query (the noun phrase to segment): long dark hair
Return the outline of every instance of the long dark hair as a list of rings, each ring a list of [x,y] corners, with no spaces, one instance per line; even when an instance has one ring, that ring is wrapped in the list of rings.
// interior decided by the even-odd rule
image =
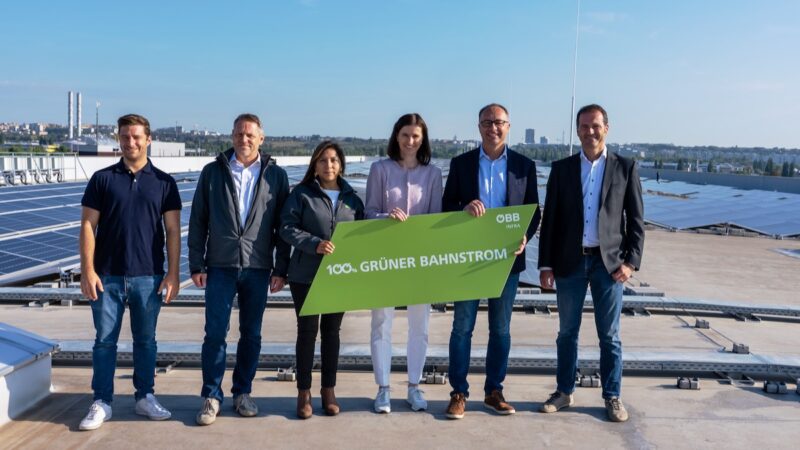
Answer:
[[[338,177],[342,177],[345,171],[345,156],[341,147],[335,141],[329,140],[324,140],[315,149],[313,153],[306,173],[301,182],[301,184],[309,184],[315,180],[315,165],[321,158],[324,151],[331,148],[334,149],[340,162],[341,169]]]
[[[422,142],[419,149],[415,155],[420,164],[424,165],[428,165],[431,159],[431,149],[429,141],[427,125],[421,116],[416,113],[410,113],[402,116],[398,119],[394,125],[392,133],[388,143],[387,154],[392,160],[399,161],[401,156],[398,140],[399,131],[404,127],[409,125],[421,127],[422,132]]]

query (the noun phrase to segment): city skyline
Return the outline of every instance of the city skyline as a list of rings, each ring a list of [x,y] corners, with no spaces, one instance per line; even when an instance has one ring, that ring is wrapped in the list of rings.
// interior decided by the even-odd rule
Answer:
[[[18,68],[0,73],[0,122],[33,122],[66,123],[66,92],[83,92],[84,117],[94,119],[94,104],[100,100],[100,123],[111,123],[120,115],[135,111],[149,117],[155,129],[176,125],[228,133],[233,117],[246,110],[261,115],[267,134],[285,136],[320,135],[387,138],[398,115],[414,110],[424,116],[434,139],[478,139],[477,110],[486,103],[499,102],[509,107],[512,125],[510,143],[523,142],[526,127],[554,142],[569,141],[576,2],[503,2],[424,2],[409,0],[390,4],[304,0],[262,5],[246,2],[232,6],[178,2],[166,4],[145,1],[125,6],[92,1],[74,5],[47,2],[32,15],[29,7],[18,3],[7,5],[12,44],[4,53],[5,67]],[[645,4],[633,1],[582,0],[575,104],[601,103],[609,110],[611,142],[655,142],[697,146],[701,145],[800,148],[787,123],[800,109],[800,88],[792,80],[800,65],[791,55],[800,39],[800,30],[793,19],[800,11],[800,4],[790,1],[767,1],[756,5],[744,0]]]

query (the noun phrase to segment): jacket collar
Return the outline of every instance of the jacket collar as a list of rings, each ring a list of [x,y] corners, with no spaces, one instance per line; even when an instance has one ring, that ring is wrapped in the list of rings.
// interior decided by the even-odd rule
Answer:
[[[340,190],[341,195],[355,192],[351,185],[342,177],[340,176],[337,180]],[[319,182],[315,177],[313,181],[309,185],[323,193],[323,189]]]
[[[230,159],[233,157],[234,152],[234,148],[230,148],[225,151],[218,154],[216,160],[228,167]],[[262,166],[262,172],[268,166],[272,156],[266,153],[260,152],[260,158]]]

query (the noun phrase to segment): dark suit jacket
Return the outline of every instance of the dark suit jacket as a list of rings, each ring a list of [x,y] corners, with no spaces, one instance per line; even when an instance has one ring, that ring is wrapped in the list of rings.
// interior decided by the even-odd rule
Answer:
[[[479,174],[479,153],[481,149],[477,148],[451,159],[449,172],[443,194],[442,207],[443,211],[461,211],[471,201],[479,198],[478,178]],[[508,149],[507,154],[507,193],[506,204],[510,206],[526,204],[539,204],[535,163],[527,157]],[[528,241],[532,238],[539,225],[541,214],[538,206],[526,233]],[[525,270],[525,252],[516,258],[512,268],[511,273],[518,273]]]
[[[602,260],[609,273],[616,271],[624,261],[638,269],[641,263],[644,241],[643,202],[637,166],[634,160],[622,157],[608,151],[602,186],[598,224],[598,230]],[[581,178],[581,155],[577,154],[553,163],[548,181],[539,247],[539,267],[551,267],[556,276],[564,276],[574,271],[580,262],[584,219]]]

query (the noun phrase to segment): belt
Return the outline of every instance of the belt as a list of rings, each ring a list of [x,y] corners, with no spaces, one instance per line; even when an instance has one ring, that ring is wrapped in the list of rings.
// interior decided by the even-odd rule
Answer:
[[[600,250],[599,246],[595,246],[597,247],[582,247],[582,255],[588,256],[591,255],[598,255],[600,254]]]

